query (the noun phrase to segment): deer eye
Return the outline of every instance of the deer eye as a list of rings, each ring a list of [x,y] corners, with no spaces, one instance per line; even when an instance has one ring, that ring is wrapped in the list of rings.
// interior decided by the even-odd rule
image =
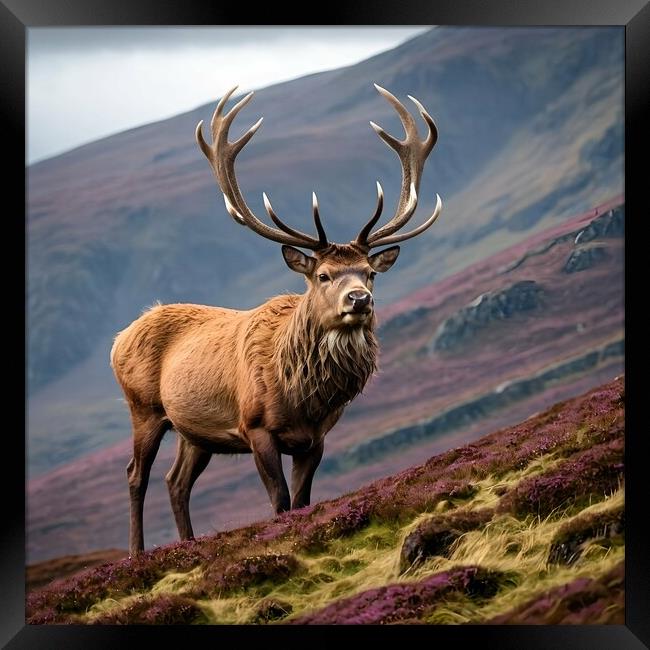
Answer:
[[[318,278],[321,282],[326,282],[330,281],[330,277],[326,274],[320,274],[319,273]]]
[[[371,271],[369,275],[369,279],[372,280],[376,277],[377,273],[373,271]]]

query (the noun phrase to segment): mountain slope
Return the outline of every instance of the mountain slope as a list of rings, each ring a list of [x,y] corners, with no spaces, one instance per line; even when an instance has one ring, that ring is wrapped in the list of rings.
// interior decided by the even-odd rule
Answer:
[[[623,261],[624,208],[619,199],[568,220],[379,310],[380,371],[327,437],[325,454],[314,483],[313,499],[332,498],[374,479],[403,470],[431,455],[475,439],[499,427],[512,425],[558,401],[579,394],[622,373],[624,360]],[[124,469],[131,455],[131,439],[103,449],[102,421],[97,415],[97,404],[90,403],[83,418],[99,449],[30,480],[28,487],[28,557],[31,562],[58,555],[85,552],[108,545],[123,547],[128,536],[128,499]],[[199,534],[239,526],[268,515],[269,501],[250,456],[215,456],[194,488],[191,505],[194,528]],[[174,460],[174,433],[165,438],[152,472],[145,510],[146,545],[172,542],[177,535],[163,478]],[[56,432],[60,455],[66,452],[62,442],[77,443],[67,432],[71,399],[67,392],[57,393],[48,387],[52,406],[42,428]],[[32,459],[51,462],[51,439],[30,438]],[[535,286],[535,307],[522,310],[517,289]],[[107,413],[116,418],[126,416],[126,405],[103,397]],[[459,343],[446,349],[436,349],[442,327],[446,341],[452,333]],[[569,261],[588,255],[578,268]],[[498,296],[494,306],[485,296]]]
[[[157,549],[138,557],[104,565],[28,594],[28,623],[158,624],[219,623],[377,624],[386,623],[624,623],[624,615],[624,384],[621,376],[609,384],[556,406],[511,428],[499,430],[470,445],[456,448],[392,477],[386,478],[332,501],[320,503],[251,526]]]
[[[431,208],[435,191],[440,193],[446,206],[434,229],[406,244],[395,268],[377,283],[378,304],[387,305],[467,266],[622,192],[622,119],[623,41],[621,29],[437,28],[390,51],[345,69],[314,75],[260,90],[235,126],[235,133],[263,114],[266,123],[241,156],[237,171],[251,207],[261,214],[261,191],[268,191],[278,212],[294,225],[308,224],[310,190],[318,191],[327,231],[335,239],[348,240],[366,220],[374,204],[374,180],[381,179],[386,191],[387,213],[394,204],[400,178],[398,161],[367,125],[371,118],[398,135],[401,128],[391,108],[375,93],[371,82],[379,82],[405,100],[407,92],[421,99],[436,118],[441,137],[425,169],[419,216]],[[276,246],[239,227],[227,216],[210,171],[192,139],[197,121],[210,119],[212,104],[171,119],[124,132],[28,168],[28,281],[29,471],[31,477],[126,438],[130,426],[107,361],[113,335],[157,300],[207,303],[246,308],[280,291],[302,289],[302,279],[286,270]]]

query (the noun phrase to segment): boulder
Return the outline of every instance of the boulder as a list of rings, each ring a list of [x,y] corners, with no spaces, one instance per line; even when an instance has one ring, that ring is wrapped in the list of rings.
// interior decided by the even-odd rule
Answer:
[[[493,516],[493,511],[489,509],[475,511],[465,511],[449,514],[443,516],[437,515],[422,523],[406,537],[403,543],[400,555],[400,572],[402,573],[410,567],[419,563],[426,558],[434,556],[447,556],[454,542],[465,533],[479,528],[485,525]]]

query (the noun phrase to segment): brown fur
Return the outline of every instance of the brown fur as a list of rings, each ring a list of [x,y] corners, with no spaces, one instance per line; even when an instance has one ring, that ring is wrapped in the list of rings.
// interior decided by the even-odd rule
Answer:
[[[371,327],[324,331],[314,313],[309,300],[300,300],[288,323],[279,332],[271,363],[277,369],[278,391],[295,416],[299,414],[307,421],[315,423],[322,421],[329,412],[338,410],[359,394],[376,368],[377,342]]]
[[[282,223],[264,194],[265,209],[277,229],[260,221],[246,204],[235,175],[235,158],[260,126],[261,119],[234,143],[227,140],[230,123],[252,96],[251,92],[224,114],[224,106],[236,88],[231,89],[217,105],[210,124],[212,145],[203,138],[202,121],[196,126],[195,139],[214,172],[230,217],[259,235],[283,245],[282,254],[290,269],[305,275],[308,288],[305,294],[277,296],[254,310],[242,311],[195,305],[159,305],[148,311],[117,336],[111,354],[111,364],[129,405],[134,436],[133,457],[127,467],[131,503],[130,554],[143,551],[143,508],[150,470],[164,432],[173,427],[179,435],[177,457],[166,478],[177,526],[182,540],[194,536],[188,511],[191,486],[208,464],[212,453],[251,452],[276,513],[310,504],[311,481],[323,455],[324,437],[339,419],[346,405],[360,393],[376,368],[377,342],[372,331],[375,323],[372,294],[375,273],[389,270],[399,255],[399,246],[391,246],[371,255],[369,250],[412,238],[430,227],[441,211],[440,197],[430,218],[411,232],[396,234],[410,219],[417,204],[417,191],[424,162],[437,140],[437,128],[422,105],[412,98],[429,129],[424,141],[420,140],[415,123],[404,106],[386,90],[376,85],[377,90],[397,109],[407,137],[400,142],[371,122],[380,137],[398,153],[402,166],[402,187],[397,212],[385,225],[372,233],[383,209],[383,190],[378,182],[376,211],[351,244],[330,244],[322,225],[315,193],[311,201],[317,239]],[[293,455],[291,496],[283,473],[282,454]],[[307,256],[297,248],[311,249],[315,256]]]
[[[350,291],[372,291],[372,269],[365,254],[354,247],[334,245],[316,254],[313,272],[306,277],[308,289],[304,295],[279,295],[253,310],[243,311],[188,304],[155,305],[117,336],[111,352],[111,363],[130,410],[134,433],[134,456],[127,469],[132,500],[130,553],[143,550],[142,510],[150,469],[163,434],[171,427],[179,433],[178,456],[167,478],[181,538],[192,537],[188,506],[191,487],[213,453],[252,452],[277,513],[289,508],[289,493],[281,470],[280,453],[294,456],[292,508],[308,504],[312,478],[321,457],[324,437],[340,417],[346,405],[360,393],[376,368],[378,346],[373,331],[375,319],[371,304],[368,314],[358,315],[347,311]],[[323,283],[323,273],[332,279]]]

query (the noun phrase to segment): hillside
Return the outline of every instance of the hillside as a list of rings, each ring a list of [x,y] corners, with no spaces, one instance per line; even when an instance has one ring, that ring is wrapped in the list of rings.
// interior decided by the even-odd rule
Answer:
[[[530,418],[515,427],[499,430],[469,445],[452,449],[400,474],[374,482],[352,493],[240,529],[160,548],[135,558],[105,564],[28,594],[27,623],[123,624],[278,623],[307,624],[470,623],[493,624],[624,624],[624,380],[620,378]]]
[[[332,498],[378,478],[404,470],[428,457],[475,439],[499,427],[512,425],[560,400],[579,394],[624,372],[623,254],[624,206],[619,199],[572,218],[440,281],[379,309],[380,372],[328,436],[324,458],[315,478],[313,496],[319,500]],[[131,440],[127,440],[72,461],[28,482],[28,562],[64,555],[85,553],[108,545],[123,549],[128,535],[128,502],[125,468],[131,454]],[[251,456],[215,456],[195,486],[191,502],[193,526],[199,534],[237,527],[268,516],[270,506]],[[163,478],[175,454],[174,434],[167,435],[154,465],[145,510],[145,538],[148,546],[173,542],[177,535]],[[46,424],[50,430],[64,429],[69,419],[64,399]],[[32,457],[49,454],[47,443],[29,439]],[[101,423],[90,404],[85,421],[101,430]],[[437,350],[440,339],[452,344]],[[117,403],[126,418],[126,407]]]
[[[563,221],[623,193],[623,37],[621,29],[595,28],[436,28],[398,47],[356,65],[261,89],[234,128],[244,128],[262,114],[265,124],[242,155],[238,170],[242,188],[253,209],[262,212],[261,193],[266,190],[279,214],[298,227],[307,227],[310,191],[317,190],[328,233],[335,239],[349,241],[374,208],[374,181],[380,178],[386,191],[387,213],[394,204],[400,175],[398,162],[367,125],[370,119],[399,134],[397,118],[371,85],[376,81],[404,99],[408,93],[418,97],[434,115],[441,135],[423,177],[420,216],[430,209],[437,191],[446,205],[434,229],[406,244],[396,267],[378,283],[377,298],[386,306]],[[239,227],[226,214],[209,169],[194,142],[193,131],[199,119],[210,119],[214,103],[168,120],[133,129],[31,166],[28,171],[28,286],[29,474],[32,479],[91,452],[107,448],[128,438],[128,420],[107,362],[112,336],[156,300],[192,302],[247,308],[283,290],[300,290],[303,281],[286,270],[277,247]],[[224,89],[214,88],[215,100]]]

